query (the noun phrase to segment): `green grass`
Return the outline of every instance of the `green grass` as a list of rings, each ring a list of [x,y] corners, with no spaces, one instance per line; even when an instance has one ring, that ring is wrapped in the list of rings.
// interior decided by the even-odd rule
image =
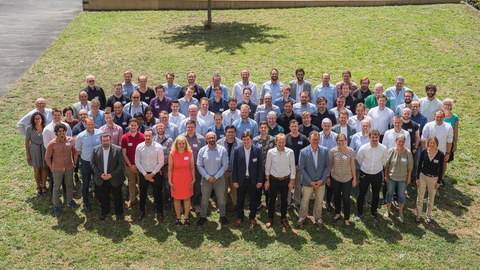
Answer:
[[[84,268],[194,268],[201,269],[304,268],[419,269],[478,268],[480,261],[479,195],[480,171],[478,134],[480,54],[480,16],[463,5],[429,5],[356,8],[311,8],[301,9],[213,11],[214,29],[205,33],[202,22],[207,18],[205,11],[98,12],[81,13],[23,77],[0,102],[0,150],[0,268]],[[252,81],[260,84],[268,79],[269,70],[274,67],[280,69],[280,80],[286,82],[294,78],[293,72],[298,66],[306,69],[306,78],[315,84],[320,83],[321,73],[328,70],[332,75],[332,82],[340,81],[342,69],[351,69],[355,83],[363,76],[368,75],[372,81],[391,86],[396,75],[404,75],[407,85],[422,97],[425,84],[437,84],[439,98],[452,97],[458,100],[453,109],[461,118],[459,147],[455,162],[448,169],[447,188],[440,190],[434,212],[436,224],[415,226],[409,221],[413,219],[413,210],[409,208],[406,215],[408,222],[400,224],[396,219],[375,224],[368,219],[352,228],[330,224],[331,214],[326,214],[327,227],[319,231],[310,224],[304,229],[285,232],[277,224],[274,230],[227,227],[222,229],[217,227],[218,214],[212,214],[208,225],[204,227],[177,228],[173,226],[173,215],[168,214],[166,223],[158,226],[150,214],[143,222],[98,222],[98,208],[90,217],[67,209],[59,220],[51,216],[51,202],[46,198],[34,199],[33,171],[26,165],[22,139],[15,127],[16,121],[33,107],[34,100],[40,96],[45,97],[49,107],[62,107],[74,103],[85,76],[94,73],[98,81],[111,95],[113,82],[121,81],[123,70],[130,69],[136,75],[147,74],[151,83],[164,82],[164,74],[172,71],[177,74],[177,83],[184,84],[188,70],[196,71],[199,84],[207,85],[214,73],[221,73],[224,83],[231,89],[243,68],[250,68]],[[411,207],[415,199],[415,191],[410,188],[407,206]],[[137,208],[126,212],[128,221],[137,215]],[[266,211],[261,210],[260,221],[266,220]],[[295,213],[290,212],[290,221],[296,221]],[[233,212],[227,216],[233,221]]]

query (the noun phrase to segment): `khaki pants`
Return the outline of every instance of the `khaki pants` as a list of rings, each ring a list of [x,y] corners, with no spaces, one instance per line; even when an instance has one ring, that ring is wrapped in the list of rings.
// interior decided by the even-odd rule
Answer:
[[[66,190],[66,202],[69,203],[73,198],[73,170],[69,170],[69,171],[60,172],[54,171],[52,172],[53,176],[54,185],[53,186],[52,201],[54,206],[60,207],[61,206],[60,197],[60,188],[62,185],[63,180],[65,180]]]
[[[237,189],[233,187],[232,177],[232,173],[231,171],[227,171],[224,173],[225,185],[225,200],[228,201],[228,196],[229,190],[230,188],[230,196],[232,200],[234,206],[238,205],[237,204]]]
[[[438,177],[428,177],[426,176],[422,173],[420,173],[420,182],[418,187],[417,188],[417,203],[416,201],[417,209],[417,215],[419,218],[422,214],[423,205],[423,201],[425,194],[426,189],[428,191],[427,212],[427,217],[431,217],[431,213],[433,206],[434,202],[434,198],[436,193],[435,185],[438,179]]]
[[[299,212],[299,218],[306,218],[308,213],[308,210],[310,199],[312,196],[312,194],[315,194],[315,199],[314,204],[313,215],[316,221],[322,217],[322,213],[323,201],[325,193],[325,185],[323,185],[317,188],[303,186],[302,189],[303,195]]]
[[[128,179],[129,193],[130,198],[129,201],[131,202],[135,202],[136,200],[136,195],[137,183],[139,183],[139,176],[138,172],[136,173],[135,173],[127,166],[125,166],[125,172]]]
[[[293,190],[293,197],[294,203],[301,203],[302,192],[301,179],[301,174],[298,168],[296,171],[296,175]],[[292,204],[291,203],[292,197],[290,193],[289,192],[288,201],[288,205]]]

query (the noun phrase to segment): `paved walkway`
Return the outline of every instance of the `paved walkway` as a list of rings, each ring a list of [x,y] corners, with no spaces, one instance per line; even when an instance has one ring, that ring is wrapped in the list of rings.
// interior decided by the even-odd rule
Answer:
[[[14,85],[49,45],[53,42],[69,23],[82,9],[82,0],[0,0],[0,99]]]

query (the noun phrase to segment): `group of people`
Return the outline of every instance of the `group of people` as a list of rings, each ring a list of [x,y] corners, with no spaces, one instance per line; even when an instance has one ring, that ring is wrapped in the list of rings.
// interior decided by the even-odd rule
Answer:
[[[132,82],[133,74],[129,70],[124,73],[124,82],[114,84],[113,94],[107,98],[102,87],[98,86],[93,75],[86,76],[86,87],[79,92],[79,101],[63,109],[48,109],[44,98],[36,99],[36,108],[26,114],[16,125],[24,136],[27,162],[33,167],[38,196],[47,194],[47,175],[50,181],[54,216],[62,214],[60,192],[63,188],[65,204],[75,209],[79,207],[73,198],[74,176],[81,172],[83,210],[91,213],[90,192],[92,185],[95,199],[101,206],[100,220],[105,220],[109,214],[112,196],[117,220],[125,219],[122,188],[128,178],[128,200],[126,207],[131,208],[139,202],[138,220],[145,218],[148,187],[151,185],[157,221],[164,221],[164,210],[174,206],[177,226],[189,225],[191,208],[200,214],[196,224],[203,225],[207,220],[208,206],[213,190],[222,225],[227,225],[226,206],[230,200],[236,211],[235,224],[239,226],[245,221],[245,198],[249,197],[249,225],[256,225],[256,211],[263,207],[262,196],[268,209],[267,228],[273,227],[278,193],[280,197],[280,224],[288,228],[287,211],[290,206],[299,208],[297,226],[303,226],[307,220],[310,201],[314,200],[313,215],[315,224],[323,226],[322,209],[334,212],[333,223],[343,218],[344,225],[350,226],[350,196],[356,195],[356,218],[359,222],[371,196],[370,214],[375,221],[379,220],[377,209],[382,204],[386,204],[385,218],[392,216],[392,203],[398,208],[398,216],[402,220],[407,184],[417,184],[417,211],[415,222],[421,222],[424,196],[428,193],[426,222],[431,223],[435,192],[444,182],[447,163],[452,161],[457,146],[459,118],[452,111],[453,99],[438,100],[436,85],[425,86],[426,97],[420,98],[410,89],[404,86],[404,78],[398,75],[393,86],[385,89],[381,83],[376,83],[372,92],[369,77],[360,78],[360,88],[353,82],[349,71],[342,72],[342,80],[334,85],[330,83],[330,74],[324,72],[321,84],[314,87],[305,78],[305,71],[300,68],[295,71],[296,80],[282,84],[277,68],[270,71],[270,79],[259,88],[249,78],[249,70],[241,71],[241,80],[234,85],[231,94],[217,73],[205,90],[197,84],[195,72],[189,72],[184,87],[174,83],[175,74],[166,74],[166,83],[149,88],[147,76],[138,76],[138,85]],[[380,202],[380,190],[384,194]]]

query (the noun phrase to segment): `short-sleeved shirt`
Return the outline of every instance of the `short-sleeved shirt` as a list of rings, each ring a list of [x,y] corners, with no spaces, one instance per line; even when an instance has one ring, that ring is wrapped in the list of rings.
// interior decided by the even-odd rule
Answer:
[[[300,151],[304,148],[309,145],[309,143],[308,138],[304,135],[300,133],[299,132],[299,136],[295,137],[293,137],[290,133],[286,135],[286,146],[294,151],[295,163],[296,166],[298,166]]]
[[[123,130],[119,125],[113,124],[113,127],[109,127],[108,124],[103,125],[105,126],[100,127],[100,129],[102,132],[103,133],[107,133],[110,135],[111,139],[111,143],[115,145],[120,146],[121,144],[121,139],[123,135]]]
[[[331,159],[333,158],[333,164],[331,164],[332,168],[331,170],[331,174],[334,179],[339,182],[343,182],[344,183],[350,181],[353,177],[351,166],[351,158],[355,158],[355,151],[348,147],[346,152],[340,152],[338,148],[339,147],[335,147],[330,150],[329,154]]]
[[[126,149],[126,154],[130,162],[130,164],[135,165],[135,154],[136,148],[140,143],[144,142],[144,135],[138,131],[135,137],[132,137],[130,132],[126,132],[122,137],[121,144],[122,149]]]
[[[67,136],[64,142],[61,142],[56,138],[49,142],[46,151],[46,160],[52,160],[52,166],[54,171],[60,172],[73,170],[74,166],[73,165],[72,155],[75,153],[75,149],[74,138]]]
[[[87,161],[91,161],[93,156],[93,151],[94,147],[101,144],[101,136],[102,132],[98,129],[94,129],[94,131],[91,135],[87,130],[82,131],[76,138],[75,143],[75,147],[77,151],[81,151],[81,159]]]

